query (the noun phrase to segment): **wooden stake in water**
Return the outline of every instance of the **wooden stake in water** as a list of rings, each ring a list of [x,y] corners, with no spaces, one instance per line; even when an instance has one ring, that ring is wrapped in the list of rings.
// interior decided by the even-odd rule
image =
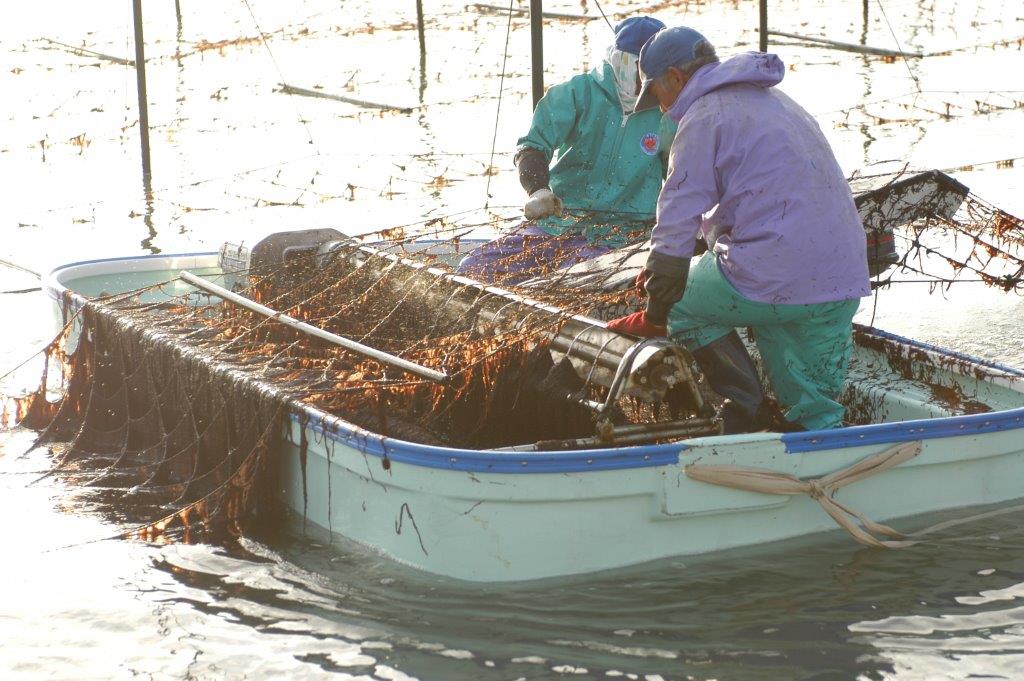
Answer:
[[[137,77],[137,84],[139,108],[139,120],[141,139],[141,150],[144,180],[146,183],[151,177],[150,148],[149,139],[148,111],[146,85],[143,27],[141,9],[141,0],[133,0],[134,27],[135,41],[135,65]]]
[[[530,18],[532,53],[532,83],[533,105],[535,109],[537,104],[544,94],[544,87],[543,70],[544,66],[543,57],[543,15],[542,0],[530,0]]]
[[[417,23],[417,27],[420,51],[420,61],[419,65],[420,77],[419,100],[422,105],[426,86],[426,61],[425,32],[423,6],[422,0],[416,0]]]
[[[768,44],[768,29],[767,6],[767,0],[760,0],[759,7],[759,52],[767,52]]]
[[[424,16],[422,0],[416,0],[417,27],[421,58],[422,59],[425,52],[425,39]]]

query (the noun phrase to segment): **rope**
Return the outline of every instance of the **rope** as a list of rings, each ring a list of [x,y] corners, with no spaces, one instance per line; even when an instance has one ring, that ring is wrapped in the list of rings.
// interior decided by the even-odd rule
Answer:
[[[842,487],[867,478],[906,462],[915,457],[922,451],[922,441],[916,441],[895,446],[865,458],[846,468],[816,479],[802,480],[790,475],[766,469],[721,465],[690,464],[684,470],[687,477],[703,482],[729,488],[766,494],[787,495],[806,495],[817,501],[828,514],[859,543],[878,548],[903,548],[925,542],[921,537],[954,527],[1024,510],[1024,503],[940,522],[911,533],[904,534],[886,525],[869,520],[859,513],[835,500],[833,496]],[[880,539],[873,535],[884,535],[894,539]],[[854,517],[861,525],[853,522]]]
[[[858,512],[836,501],[833,496],[840,488],[882,472],[916,457],[922,450],[922,441],[897,445],[863,459],[848,467],[817,479],[802,480],[791,475],[765,469],[724,465],[691,464],[685,467],[685,474],[692,479],[720,486],[766,494],[783,495],[807,495],[819,503],[836,522],[860,543],[879,548],[901,548],[917,542],[901,540],[906,536],[886,525],[871,521]],[[880,539],[875,534],[896,538],[900,541]]]
[[[913,82],[914,82],[917,93],[921,92],[920,82],[910,65],[909,61],[891,24],[888,19],[883,6],[881,0],[876,0],[885,22],[897,46],[898,50],[903,56],[903,61]]]
[[[9,267],[31,275],[41,279],[42,278],[40,273],[12,261],[0,258],[0,265]]]
[[[261,41],[269,55],[281,82],[287,82],[271,49],[264,33],[250,5],[248,0],[243,1],[259,33]],[[302,125],[307,135],[308,142],[316,151],[316,146],[310,129],[303,115],[292,99],[292,103],[298,119]]]
[[[611,23],[600,4],[599,0],[595,0],[595,4],[602,16],[606,22],[610,30],[614,33],[614,28]]]

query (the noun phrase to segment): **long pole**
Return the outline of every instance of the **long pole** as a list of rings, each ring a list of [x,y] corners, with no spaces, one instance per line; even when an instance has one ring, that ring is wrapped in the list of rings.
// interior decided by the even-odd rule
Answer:
[[[863,0],[863,29],[861,43],[862,45],[866,45],[866,43],[869,25],[869,0]]]
[[[417,28],[421,55],[425,50],[425,38],[424,19],[423,4],[422,0],[416,0]]]
[[[210,282],[187,271],[182,271],[178,274],[185,281],[199,288],[257,313],[276,320],[296,330],[328,341],[346,349],[371,358],[383,363],[391,364],[409,373],[437,382],[445,382],[448,378],[447,374],[431,369],[327,331],[298,320]]]
[[[767,0],[760,0],[759,7],[759,52],[767,52],[768,44],[768,27],[767,4]]]
[[[426,57],[424,16],[423,7],[423,0],[416,0],[417,26],[420,53],[419,70],[420,79],[419,94],[419,100],[422,105],[426,86]]]
[[[534,109],[544,94],[544,87],[543,70],[544,66],[543,53],[543,19],[542,0],[530,0],[530,18],[532,53],[532,81],[533,103]]]
[[[137,78],[137,84],[139,108],[139,121],[141,137],[141,150],[144,180],[148,181],[151,176],[148,112],[146,88],[144,45],[143,29],[141,7],[141,0],[133,0],[134,27],[135,41],[135,63]]]
[[[781,31],[771,30],[767,33],[771,35],[789,38],[814,44],[826,46],[832,49],[847,51],[856,53],[907,58],[923,58],[924,54],[917,52],[907,52],[841,42],[811,36],[807,36]]]

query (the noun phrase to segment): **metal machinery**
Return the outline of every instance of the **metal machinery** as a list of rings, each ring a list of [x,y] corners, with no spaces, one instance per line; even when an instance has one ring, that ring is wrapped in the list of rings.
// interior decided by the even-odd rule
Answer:
[[[370,269],[365,273],[380,277],[398,267],[418,283],[417,305],[440,311],[460,324],[471,323],[478,334],[496,334],[516,330],[533,321],[551,330],[537,335],[536,344],[546,346],[556,364],[566,358],[583,384],[581,389],[566,392],[561,398],[584,405],[594,416],[595,434],[591,437],[543,441],[512,448],[522,451],[599,447],[618,444],[632,444],[721,433],[720,421],[713,417],[713,408],[704,400],[691,367],[693,359],[683,347],[665,338],[638,339],[608,331],[601,320],[570,314],[557,307],[429,265],[374,246],[358,245],[333,230],[275,233],[249,249],[225,243],[218,258],[229,289],[223,289],[185,272],[184,276],[191,284],[303,331],[429,379],[444,381],[444,373],[413,365],[403,359],[320,330],[235,293],[249,285],[249,272],[304,258],[323,264],[329,259],[345,258],[347,267]],[[692,417],[637,424],[613,424],[615,407],[624,396],[650,404],[683,405]],[[601,386],[604,397],[599,401],[592,399],[589,386]]]

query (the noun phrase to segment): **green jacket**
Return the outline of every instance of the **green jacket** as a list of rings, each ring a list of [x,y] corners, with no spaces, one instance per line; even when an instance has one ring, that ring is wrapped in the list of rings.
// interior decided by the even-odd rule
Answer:
[[[653,222],[657,200],[667,165],[668,153],[675,133],[676,123],[656,109],[648,110],[624,116],[619,100],[611,66],[604,62],[600,67],[550,88],[537,105],[529,133],[518,140],[519,147],[531,147],[544,153],[549,163],[557,151],[557,160],[551,169],[550,187],[566,206],[566,217],[548,217],[537,222],[539,226],[552,235],[581,230],[590,241],[614,247],[648,238]]]

